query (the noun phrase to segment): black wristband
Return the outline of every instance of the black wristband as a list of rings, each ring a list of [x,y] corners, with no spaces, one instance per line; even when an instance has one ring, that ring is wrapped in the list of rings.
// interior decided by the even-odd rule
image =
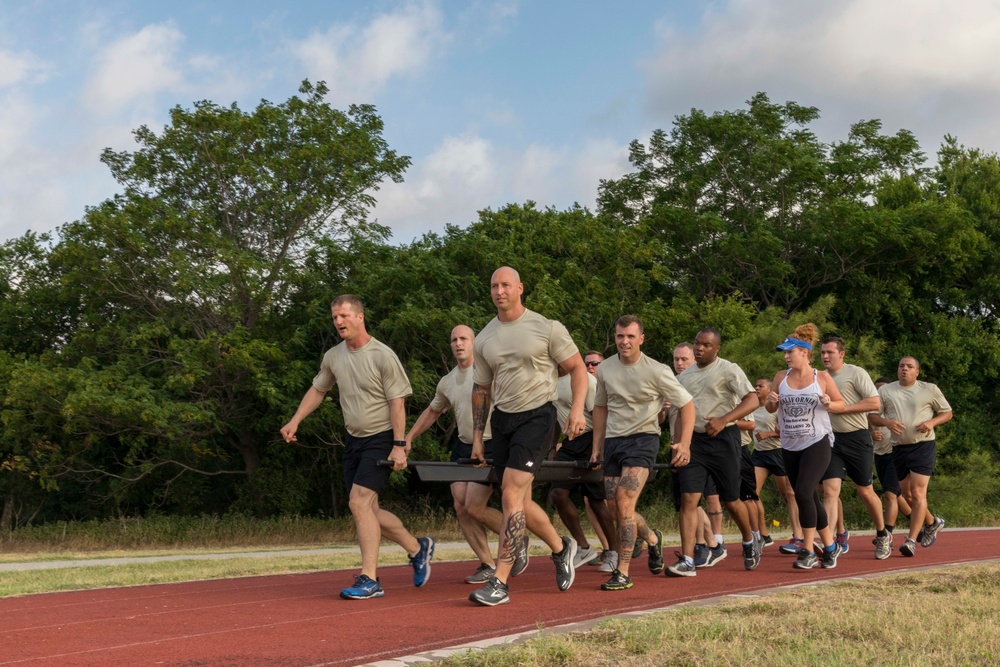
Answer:
[[[405,440],[394,440],[393,442],[393,446],[396,447],[406,447],[407,443]]]

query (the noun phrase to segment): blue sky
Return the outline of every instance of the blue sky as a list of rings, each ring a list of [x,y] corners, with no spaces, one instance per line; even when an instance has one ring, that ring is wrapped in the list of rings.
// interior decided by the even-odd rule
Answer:
[[[116,192],[115,184],[98,158],[102,148],[130,149],[131,131],[142,123],[159,130],[170,107],[204,99],[251,109],[262,97],[278,103],[293,94],[302,78],[328,81],[334,106],[366,101],[377,105],[391,146],[414,160],[403,184],[385,184],[374,215],[403,243],[449,224],[468,225],[479,209],[532,199],[547,206],[593,205],[600,178],[616,178],[628,170],[627,145],[695,107],[711,111],[738,108],[756,92],[821,108],[822,117],[813,128],[825,141],[842,139],[853,121],[882,118],[886,130],[911,129],[932,157],[946,132],[992,153],[1000,149],[1000,125],[995,121],[1000,95],[1000,69],[995,66],[996,44],[1000,43],[1000,6],[989,0],[943,3],[926,0],[835,1],[737,0],[699,3],[637,0],[633,2],[480,0],[476,1],[283,2],[177,1],[169,3],[75,0],[0,1],[0,239],[57,228]]]

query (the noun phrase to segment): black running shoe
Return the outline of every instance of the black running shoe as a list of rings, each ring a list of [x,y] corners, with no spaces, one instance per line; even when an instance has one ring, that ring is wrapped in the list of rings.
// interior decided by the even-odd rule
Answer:
[[[609,580],[601,584],[601,590],[612,591],[626,590],[634,586],[630,577],[626,576],[618,570],[615,570]]]
[[[663,542],[664,539],[662,533],[658,530],[652,531],[656,535],[658,542],[654,545],[649,545],[648,550],[648,566],[651,573],[655,575],[660,574],[664,568],[664,562],[662,554]]]
[[[559,554],[553,553],[551,557],[556,567],[556,577],[557,585],[560,591],[566,591],[571,587],[575,579],[575,567],[574,562],[577,549],[577,542],[572,538],[563,536],[562,541],[563,549]]]
[[[481,588],[470,594],[469,600],[477,604],[485,606],[495,606],[509,603],[508,586],[501,582],[495,577],[490,577],[486,584]]]

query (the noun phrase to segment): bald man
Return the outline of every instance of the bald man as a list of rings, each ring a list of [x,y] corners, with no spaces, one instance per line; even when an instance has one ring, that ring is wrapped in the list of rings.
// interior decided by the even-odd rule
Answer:
[[[470,594],[470,601],[486,607],[509,603],[508,580],[519,550],[526,550],[528,529],[543,540],[552,551],[558,590],[567,591],[574,583],[577,542],[572,538],[559,536],[545,511],[530,498],[535,472],[547,456],[557,423],[554,401],[557,396],[557,381],[560,369],[571,377],[572,402],[563,431],[570,442],[586,430],[584,411],[589,386],[587,371],[576,344],[563,325],[526,308],[522,302],[524,287],[517,272],[510,267],[501,267],[492,274],[490,291],[498,315],[477,335],[474,346],[474,383],[472,399],[474,424],[473,457],[484,460],[484,433],[491,403],[494,407],[490,421],[494,454],[494,468],[501,485],[502,518],[499,556],[495,574],[484,587]]]
[[[450,346],[457,365],[438,382],[433,400],[418,418],[406,436],[407,448],[411,447],[414,440],[434,424],[441,415],[450,410],[454,411],[457,429],[453,438],[451,462],[472,457],[473,423],[472,415],[473,347],[475,336],[473,330],[465,325],[457,325],[450,334]],[[495,571],[495,564],[488,540],[487,529],[499,534],[502,515],[498,510],[487,506],[493,490],[489,483],[467,482],[453,482],[451,486],[454,508],[464,537],[480,561],[478,569],[464,580],[471,584],[484,584]],[[484,433],[485,456],[491,458],[490,433],[488,424]]]

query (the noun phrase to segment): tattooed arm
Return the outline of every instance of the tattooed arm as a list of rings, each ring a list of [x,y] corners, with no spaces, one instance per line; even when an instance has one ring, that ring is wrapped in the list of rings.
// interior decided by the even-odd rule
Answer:
[[[472,392],[473,431],[472,458],[480,461],[480,465],[485,465],[485,449],[483,437],[491,405],[491,386],[474,384]]]

